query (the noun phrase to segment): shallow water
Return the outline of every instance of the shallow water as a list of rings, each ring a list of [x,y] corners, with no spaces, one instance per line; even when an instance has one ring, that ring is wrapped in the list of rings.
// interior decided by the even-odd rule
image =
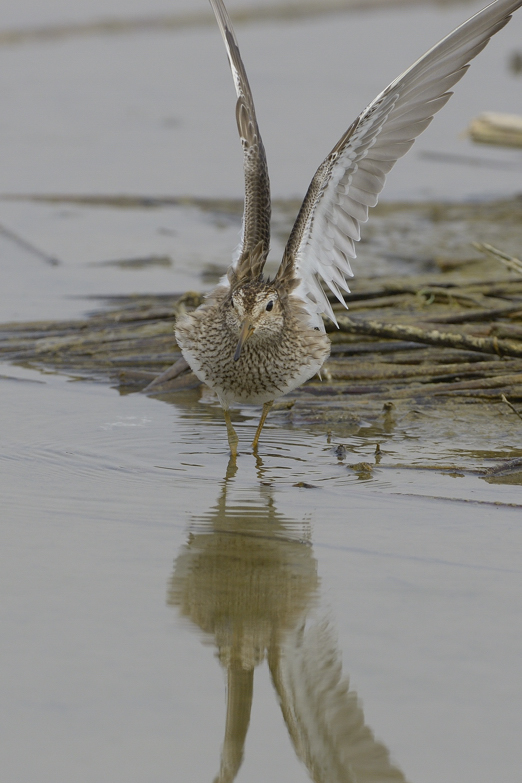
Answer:
[[[161,781],[169,779],[212,780],[217,771],[225,727],[225,675],[239,655],[241,671],[255,668],[253,704],[244,765],[237,780],[306,780],[307,774],[293,752],[264,657],[281,662],[285,686],[278,685],[285,707],[294,709],[312,755],[366,753],[367,747],[353,730],[353,700],[336,691],[336,660],[363,705],[365,721],[409,780],[437,781],[442,773],[460,781],[515,780],[518,758],[521,627],[520,509],[504,505],[519,501],[519,488],[490,484],[476,477],[463,479],[425,472],[399,471],[362,482],[338,460],[324,435],[267,427],[258,460],[247,452],[255,422],[238,424],[241,441],[237,472],[227,469],[224,427],[216,409],[166,405],[138,395],[122,396],[103,386],[4,367],[15,380],[1,379],[4,406],[2,461],[2,701],[5,717],[3,764],[5,780]],[[325,728],[321,721],[324,699],[340,714]],[[334,662],[323,661],[325,646],[334,644]],[[448,502],[463,496],[482,502]]]
[[[2,623],[0,685],[3,722],[2,779],[14,783],[211,781],[218,774],[225,730],[227,677],[236,701],[230,711],[224,758],[231,775],[240,760],[253,678],[252,711],[237,781],[306,781],[309,769],[327,768],[326,780],[347,780],[350,763],[366,779],[474,783],[518,780],[522,641],[520,486],[458,472],[461,465],[484,466],[521,454],[521,421],[481,439],[463,412],[452,421],[427,421],[413,410],[389,428],[370,425],[332,437],[314,428],[290,428],[275,414],[265,429],[257,460],[249,451],[258,411],[242,409],[234,413],[241,442],[237,470],[229,466],[221,409],[209,398],[195,393],[165,402],[60,375],[1,365],[2,445],[0,450]],[[233,95],[218,34],[211,27],[177,33],[83,38],[0,49],[0,92],[4,99],[1,170],[4,193],[128,193],[236,197],[241,191],[240,153],[233,125]],[[238,219],[194,206],[132,209],[1,201],[0,222],[61,262],[54,266],[1,236],[0,321],[73,317],[99,305],[96,295],[206,287],[203,270],[225,264],[237,237]],[[353,100],[358,110],[423,48],[475,10],[470,6],[420,8],[243,26],[238,31],[259,105],[277,196],[302,193],[316,165],[347,123],[337,98],[353,65],[337,57],[363,57],[344,42],[374,35],[376,56],[383,38],[407,24],[416,32],[400,45],[397,61],[362,75]],[[473,148],[455,137],[473,114],[484,109],[517,110],[521,82],[506,71],[506,53],[520,44],[521,12],[472,67],[434,136],[423,136],[424,149],[459,150],[496,162],[522,164],[518,151]],[[504,169],[441,165],[412,155],[398,165],[387,195],[446,197],[508,195],[519,189],[520,175]],[[2,3],[7,26],[83,20],[101,12],[142,13],[150,6],[137,2],[93,5]],[[313,63],[308,53],[312,35],[323,53]],[[381,760],[380,777],[367,771],[375,752]],[[340,461],[334,450],[342,442],[348,453]],[[317,119],[324,113],[333,118],[329,128]],[[148,258],[150,263],[105,263]]]

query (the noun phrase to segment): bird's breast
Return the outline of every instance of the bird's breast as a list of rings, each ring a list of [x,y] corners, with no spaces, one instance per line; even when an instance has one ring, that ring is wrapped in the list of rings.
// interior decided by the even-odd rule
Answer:
[[[216,319],[213,313],[199,314],[195,311],[180,322],[176,329],[176,338],[185,358],[198,378],[214,390],[225,404],[235,401],[247,403],[260,404],[275,399],[296,388],[318,372],[330,352],[330,342],[323,333],[312,330],[284,330],[279,337],[267,338],[255,333],[244,343],[239,360],[234,360],[238,337],[228,326],[224,320]]]

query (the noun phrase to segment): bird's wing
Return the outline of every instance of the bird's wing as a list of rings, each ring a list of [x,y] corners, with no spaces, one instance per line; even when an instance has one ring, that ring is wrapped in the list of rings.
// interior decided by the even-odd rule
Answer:
[[[332,628],[327,621],[321,620],[289,631],[278,648],[269,650],[268,660],[273,682],[278,695],[284,719],[297,756],[305,764],[313,783],[355,783],[361,781],[380,783],[406,783],[403,773],[391,760],[387,747],[376,738],[371,728],[367,724],[357,692],[349,688],[348,678],[343,676],[341,658]]]
[[[321,278],[344,305],[343,291],[350,292],[345,278],[353,276],[348,259],[356,256],[354,243],[360,239],[360,224],[368,220],[368,208],[376,205],[387,175],[397,160],[409,150],[417,136],[427,128],[436,112],[444,106],[453,93],[447,91],[460,80],[469,67],[468,63],[485,47],[492,36],[507,24],[513,12],[522,5],[522,0],[497,0],[472,17],[433,47],[387,87],[359,116],[339,141],[318,169],[311,183],[291,233],[278,274],[280,280],[299,278],[300,283],[293,293],[304,301],[316,325],[322,327],[321,312],[336,320],[320,282]]]
[[[241,241],[233,265],[239,277],[256,277],[260,274],[269,251],[271,206],[269,178],[265,152],[257,122],[254,104],[248,80],[237,42],[228,13],[222,0],[210,0],[225,44],[238,98],[236,106],[236,118],[244,155],[245,199]]]

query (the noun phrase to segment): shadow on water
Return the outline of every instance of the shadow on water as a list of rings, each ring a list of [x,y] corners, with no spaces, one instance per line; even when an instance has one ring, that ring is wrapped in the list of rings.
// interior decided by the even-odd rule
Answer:
[[[240,497],[234,486],[235,464],[231,461],[217,501],[206,514],[193,519],[187,542],[176,559],[166,601],[174,607],[216,646],[219,661],[227,673],[227,709],[220,768],[214,783],[223,783],[235,780],[242,763],[253,701],[254,670],[266,659],[272,682],[295,753],[316,783],[348,783],[353,780],[378,781],[405,781],[402,771],[391,763],[389,752],[368,727],[356,692],[350,689],[348,679],[342,672],[341,658],[331,621],[318,611],[320,585],[308,522],[298,523],[277,511],[271,487],[263,483],[264,465],[258,457],[259,494]]]

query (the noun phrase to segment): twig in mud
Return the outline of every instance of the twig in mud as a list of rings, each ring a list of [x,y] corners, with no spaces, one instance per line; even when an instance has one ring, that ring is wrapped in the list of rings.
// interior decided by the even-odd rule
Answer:
[[[349,384],[338,384],[327,386],[316,384],[305,385],[299,396],[311,395],[324,400],[328,397],[337,398],[343,396],[345,400],[351,396],[359,399],[363,397],[367,400],[394,399],[392,400],[448,396],[454,398],[464,396],[482,396],[497,400],[502,390],[519,398],[522,384],[522,373],[511,373],[509,374],[461,381],[443,382],[419,382],[413,383],[408,379],[387,382],[379,379],[367,382],[356,382]]]
[[[509,255],[487,243],[473,242],[472,244],[476,249],[485,254],[493,257],[498,260],[510,269],[522,275],[522,261],[515,257]]]
[[[490,330],[490,334],[499,337],[506,338],[512,340],[522,340],[522,327],[516,324],[502,323],[497,324],[493,324]]]
[[[451,380],[464,380],[466,376],[485,378],[498,375],[501,367],[503,374],[516,371],[520,368],[520,363],[516,360],[508,360],[499,364],[498,360],[494,361],[466,362],[459,361],[451,363],[434,363],[427,361],[413,364],[389,363],[378,362],[375,366],[370,366],[368,362],[350,361],[330,359],[327,365],[330,376],[329,380],[340,381],[375,381],[390,382],[403,380],[426,383],[438,383]]]
[[[507,304],[503,306],[489,309],[475,310],[471,310],[461,313],[454,313],[424,317],[422,320],[432,323],[455,323],[468,323],[480,321],[492,321],[498,318],[517,312],[522,309],[522,304],[519,302],[514,304]]]
[[[404,340],[459,349],[463,349],[502,356],[511,356],[522,357],[522,348],[500,340],[496,337],[490,338],[474,337],[462,334],[441,332],[437,330],[427,331],[418,327],[396,324],[390,324],[373,321],[356,321],[346,316],[337,317],[339,330],[343,332]],[[335,328],[333,323],[325,318],[328,332]]]
[[[190,369],[189,365],[183,357],[179,359],[165,371],[158,376],[142,390],[146,393],[163,384],[176,378],[184,372]]]
[[[522,421],[522,415],[508,400],[504,394],[501,394],[501,399],[503,403],[505,403]]]
[[[50,265],[55,266],[60,265],[61,262],[56,258],[47,254],[11,230],[0,224],[0,234],[10,240],[17,244],[32,254],[35,255]]]
[[[498,145],[501,146],[509,146],[518,147],[522,146],[522,117],[512,114],[493,112],[484,112],[472,120],[465,133],[475,142]]]
[[[513,170],[514,164],[510,161],[501,161],[473,156],[425,150],[418,153],[418,157],[425,160],[429,160],[447,163],[452,165],[457,164],[498,169],[508,169]]]
[[[496,465],[490,467],[484,470],[483,472],[483,476],[500,475],[506,474],[512,472],[518,468],[522,467],[522,458],[518,457],[500,463]]]

